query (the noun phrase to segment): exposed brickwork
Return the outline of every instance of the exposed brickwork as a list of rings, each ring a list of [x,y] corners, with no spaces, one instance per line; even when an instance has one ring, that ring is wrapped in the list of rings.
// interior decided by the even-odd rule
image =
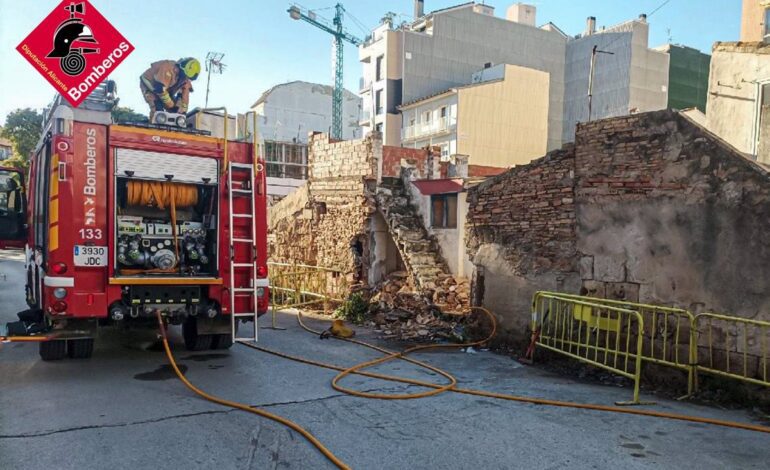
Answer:
[[[575,268],[575,227],[574,180],[571,174],[574,166],[574,148],[567,146],[529,164],[516,167],[469,190],[469,209],[466,228],[469,242],[469,253],[472,257],[479,245],[485,243],[496,243],[506,246],[508,259],[519,273],[538,272],[544,270],[569,271]]]
[[[770,321],[770,301],[766,286],[770,273],[770,246],[766,242],[770,227],[770,173],[709,132],[675,111],[661,111],[595,121],[578,126],[575,145],[509,171],[469,190],[468,249],[486,272],[486,299],[490,299],[496,312],[508,320],[503,327],[515,330],[514,337],[525,340],[529,298],[535,290],[554,289],[687,308],[693,312],[714,311]],[[716,329],[714,349],[722,347],[729,334]],[[749,355],[756,353],[757,338],[749,337]],[[566,192],[561,204],[555,204],[561,191]],[[749,366],[755,371],[756,361]]]
[[[420,168],[424,168],[428,158],[428,151],[425,149],[415,149],[392,146],[383,146],[382,156],[383,156],[382,177],[392,177],[396,178],[400,176],[401,166],[402,159],[403,159]]]
[[[369,218],[375,209],[373,195],[379,143],[377,136],[355,141],[331,142],[327,134],[313,134],[309,144],[309,178],[303,201],[294,201],[291,195],[276,205],[272,210],[279,212],[294,211],[279,217],[271,217],[271,259],[278,261],[297,262],[340,269],[345,272],[356,273],[356,277],[365,276],[365,266],[361,266],[360,260],[366,257]]]
[[[481,177],[496,176],[505,172],[509,169],[507,168],[493,167],[489,166],[479,165],[474,165],[470,164],[472,165],[468,165],[468,177]]]

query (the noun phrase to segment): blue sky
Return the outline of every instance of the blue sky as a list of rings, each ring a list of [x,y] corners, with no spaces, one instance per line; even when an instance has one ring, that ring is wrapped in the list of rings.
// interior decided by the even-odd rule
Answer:
[[[154,60],[192,56],[203,59],[208,51],[224,52],[227,69],[224,74],[212,79],[209,105],[226,105],[229,110],[243,112],[270,86],[292,80],[302,80],[330,84],[332,79],[331,62],[331,36],[303,22],[292,21],[286,12],[289,2],[278,0],[171,0],[152,2],[125,0],[91,0],[137,49],[110,77],[117,81],[121,104],[146,112],[138,87],[138,77]],[[15,51],[16,45],[60,2],[52,0],[0,0],[0,124],[10,110],[20,107],[42,108],[52,99],[55,90]],[[709,52],[713,42],[738,40],[740,30],[740,0],[671,0],[650,18],[650,47],[673,41]],[[596,16],[598,27],[612,25],[652,11],[665,0],[536,0],[538,25],[552,21],[568,34],[583,32],[586,16]],[[413,0],[346,0],[345,6],[353,16],[368,28],[376,26],[385,12],[392,11],[410,20]],[[345,85],[356,93],[361,72],[355,46],[345,46]],[[191,106],[202,106],[205,98],[205,76],[196,82],[196,90],[191,99]],[[459,4],[463,0],[425,0],[427,11]],[[302,0],[302,5],[314,10],[333,6],[335,0]],[[507,0],[488,0],[487,4],[495,6],[497,16],[504,16],[506,7],[515,2]],[[362,38],[366,33],[349,18],[345,24],[351,33]],[[318,13],[331,18],[331,10],[325,9]]]

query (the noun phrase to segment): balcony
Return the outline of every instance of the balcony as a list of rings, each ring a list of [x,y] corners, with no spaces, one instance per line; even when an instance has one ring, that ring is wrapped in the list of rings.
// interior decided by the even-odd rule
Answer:
[[[370,91],[372,86],[372,80],[370,79],[360,78],[359,85],[359,94],[362,94],[366,93]]]
[[[362,109],[361,114],[359,121],[359,126],[368,126],[371,124],[372,114],[371,116],[371,111],[367,109]]]
[[[421,122],[414,125],[402,128],[402,141],[418,140],[423,138],[436,136],[453,132],[456,128],[456,119],[448,117],[445,117],[427,122]]]

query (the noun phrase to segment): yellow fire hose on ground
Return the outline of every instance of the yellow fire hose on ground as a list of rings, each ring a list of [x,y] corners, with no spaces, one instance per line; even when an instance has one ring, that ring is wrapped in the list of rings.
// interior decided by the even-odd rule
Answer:
[[[248,412],[280,423],[299,433],[315,446],[324,456],[340,469],[350,469],[314,436],[309,432],[294,422],[282,417],[261,409],[252,407],[248,405],[220,398],[210,395],[194,386],[191,382],[189,382],[179,369],[170,348],[163,319],[159,309],[156,313],[163,346],[168,360],[177,376],[184,384],[189,389],[206,400],[222,405]]]
[[[291,355],[252,344],[239,342],[243,346],[293,361],[340,372],[331,382],[334,389],[358,397],[381,399],[410,399],[430,396],[449,391],[457,393],[531,404],[626,414],[714,425],[770,434],[770,427],[730,421],[671,413],[611,406],[570,402],[505,394],[457,387],[457,379],[447,372],[420,361],[406,357],[411,353],[425,350],[469,347],[484,344],[492,338],[496,330],[496,320],[488,310],[481,308],[474,308],[488,316],[491,322],[491,333],[485,340],[459,344],[440,344],[416,346],[400,352],[392,351],[363,341],[347,338],[337,338],[381,352],[387,355],[377,359],[361,363],[351,367],[344,367]],[[296,423],[263,410],[209,395],[192,385],[179,370],[170,349],[161,315],[157,314],[166,355],[179,379],[191,390],[209,401],[259,415],[283,424],[299,433],[314,445],[331,462],[340,469],[349,468],[316,438]],[[410,394],[381,394],[362,392],[345,388],[338,384],[341,379],[350,374],[429,388],[433,390]],[[430,370],[448,379],[450,383],[443,385],[412,379],[363,371],[363,369],[390,361],[395,359],[400,359]],[[298,322],[303,329],[315,335],[323,333],[309,327],[303,322],[301,313],[298,312]]]

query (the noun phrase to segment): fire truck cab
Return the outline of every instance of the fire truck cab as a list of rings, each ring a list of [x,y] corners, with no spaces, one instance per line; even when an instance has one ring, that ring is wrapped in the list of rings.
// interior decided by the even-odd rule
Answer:
[[[24,178],[22,172],[14,168],[0,167],[0,249],[9,248],[23,248],[26,237],[26,200],[24,192]]]
[[[58,97],[46,115],[43,133],[31,162],[28,183],[28,222],[26,255],[28,311],[22,312],[15,328],[47,333],[55,339],[40,343],[40,356],[45,360],[91,357],[99,326],[155,325],[156,312],[161,311],[169,323],[181,325],[186,348],[193,350],[230,348],[234,339],[256,339],[257,316],[267,311],[268,303],[265,163],[258,158],[256,139],[228,140],[226,110],[219,114],[224,120],[224,134],[218,137],[197,129],[154,125],[113,125],[110,110],[118,103],[113,84],[104,83],[76,109]],[[239,323],[252,322],[238,337]]]

